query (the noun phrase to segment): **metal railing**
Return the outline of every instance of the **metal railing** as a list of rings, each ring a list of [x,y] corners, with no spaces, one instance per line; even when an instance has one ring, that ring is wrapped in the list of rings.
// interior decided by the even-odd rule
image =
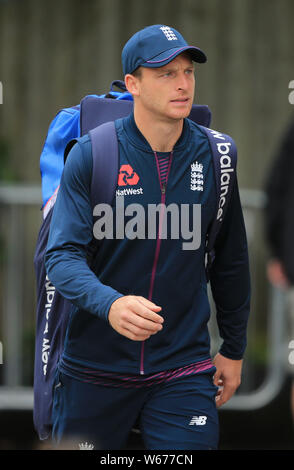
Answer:
[[[22,303],[22,273],[19,267],[19,261],[23,256],[22,247],[19,243],[20,224],[25,206],[31,206],[40,209],[41,191],[39,186],[0,185],[0,211],[5,209],[6,219],[5,224],[10,243],[6,255],[6,263],[5,288],[2,303],[3,311],[2,326],[3,324],[2,334],[6,345],[3,354],[3,363],[6,357],[10,357],[3,378],[4,385],[0,386],[0,410],[31,410],[33,406],[33,392],[32,387],[26,387],[22,386],[21,361]],[[262,385],[248,393],[239,392],[222,408],[232,410],[252,410],[260,408],[268,404],[277,396],[283,385],[286,376],[285,363],[285,334],[286,322],[284,293],[270,287],[270,296],[269,309],[267,313],[267,370]],[[254,229],[255,225],[255,218],[259,216],[264,206],[265,198],[263,192],[244,189],[240,191],[250,249],[255,243]],[[212,344],[217,341],[212,334]],[[253,313],[258,316],[258,311]]]

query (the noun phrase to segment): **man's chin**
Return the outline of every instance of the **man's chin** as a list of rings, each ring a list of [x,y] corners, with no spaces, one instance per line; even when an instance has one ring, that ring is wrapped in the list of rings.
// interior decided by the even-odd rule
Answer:
[[[173,112],[169,113],[170,120],[171,119],[177,121],[183,120],[183,119],[188,117],[190,115],[191,109],[191,108],[187,110],[177,110],[177,112]]]
[[[176,104],[174,107],[174,104],[170,110],[170,115],[173,119],[180,120],[188,117],[190,114],[192,107],[191,103],[183,105],[185,104],[180,105]]]

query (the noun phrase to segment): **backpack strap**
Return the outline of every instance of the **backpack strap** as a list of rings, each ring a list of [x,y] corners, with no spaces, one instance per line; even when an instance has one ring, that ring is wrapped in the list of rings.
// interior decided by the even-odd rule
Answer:
[[[91,196],[92,212],[96,205],[100,203],[111,204],[114,197],[118,176],[119,155],[117,135],[114,122],[110,121],[99,126],[89,131],[90,141],[91,139],[93,164],[91,186]],[[88,247],[87,254],[88,263],[91,266],[98,248],[99,248],[101,241],[96,239],[94,235],[92,240]],[[93,228],[94,226],[95,217],[93,213]]]
[[[202,126],[199,126],[205,133],[208,139],[212,153],[216,186],[217,200],[217,206],[216,215],[211,225],[207,235],[206,244],[206,274],[207,282],[209,282],[209,275],[212,264],[215,258],[215,251],[214,246],[228,207],[236,176],[237,154],[237,149],[234,141],[231,137],[227,135]]]
[[[111,204],[115,192],[118,175],[119,156],[117,135],[114,122],[112,121],[103,124],[89,131],[92,146],[93,166],[91,188],[91,193],[92,207],[101,202]]]
[[[119,158],[118,143],[114,121],[110,121],[99,126],[89,131],[88,134],[90,138],[92,150],[92,174],[90,192],[92,211],[98,203],[111,204],[115,193],[118,175]],[[93,237],[87,248],[87,259],[90,266],[93,261],[95,253],[99,247],[100,241]],[[72,139],[67,145],[64,156],[65,161],[71,149],[79,139]],[[95,217],[93,215],[93,226]]]
[[[91,199],[93,208],[99,203],[111,203],[113,198],[117,182],[118,168],[118,144],[114,122],[112,121],[100,125],[88,132],[91,141],[92,151],[93,165],[91,185]],[[78,140],[78,138],[70,140],[65,148],[64,157],[65,162],[70,151]]]

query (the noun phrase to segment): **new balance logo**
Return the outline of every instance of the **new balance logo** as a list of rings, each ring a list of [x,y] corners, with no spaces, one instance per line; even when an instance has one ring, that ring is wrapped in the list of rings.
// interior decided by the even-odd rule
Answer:
[[[167,26],[164,26],[160,28],[161,30],[169,41],[173,40],[177,40],[178,39],[174,32],[171,28]]]
[[[231,174],[235,171],[232,165],[232,160],[229,154],[231,149],[231,142],[223,142],[221,143],[217,142],[216,145],[219,154],[220,168],[221,173],[220,184],[220,198],[218,203],[218,207],[217,220],[222,222],[223,211],[223,207],[225,206],[229,189]],[[225,137],[221,133],[211,130],[210,131],[215,139],[220,139],[225,140]]]
[[[118,186],[136,185],[140,179],[136,172],[133,169],[129,164],[126,164],[122,165],[119,172],[118,181]]]
[[[190,425],[205,425],[207,420],[207,416],[193,416],[189,424]]]

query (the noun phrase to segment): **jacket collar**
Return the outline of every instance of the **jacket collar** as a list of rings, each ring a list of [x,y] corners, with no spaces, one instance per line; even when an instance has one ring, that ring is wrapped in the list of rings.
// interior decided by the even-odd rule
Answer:
[[[154,153],[149,143],[145,138],[138,128],[135,121],[133,111],[130,115],[123,119],[123,127],[129,140],[130,140],[133,145],[142,150],[149,153]],[[187,119],[184,119],[183,131],[180,137],[176,143],[173,150],[174,152],[182,149],[188,144],[190,135],[190,127]],[[158,153],[164,153],[163,151]]]

